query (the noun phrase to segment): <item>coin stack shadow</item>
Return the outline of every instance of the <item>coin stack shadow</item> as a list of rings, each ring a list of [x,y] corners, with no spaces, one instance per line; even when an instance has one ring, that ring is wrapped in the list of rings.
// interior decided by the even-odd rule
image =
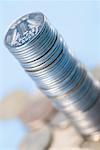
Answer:
[[[64,112],[71,121],[76,127],[81,134],[85,137],[95,139],[100,136],[100,85],[98,81],[96,81],[80,62],[80,61],[76,59],[72,52],[66,45],[62,37],[56,30],[49,22],[47,18],[41,13],[33,13],[26,15],[18,20],[8,31],[5,38],[5,43],[7,47],[10,51],[19,61],[25,70],[32,78],[40,89],[52,102],[55,107]]]

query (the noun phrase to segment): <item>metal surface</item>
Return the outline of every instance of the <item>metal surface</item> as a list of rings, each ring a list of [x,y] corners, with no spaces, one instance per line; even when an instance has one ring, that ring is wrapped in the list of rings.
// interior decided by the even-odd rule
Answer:
[[[32,13],[22,17],[15,22],[10,28],[7,33],[5,39],[5,44],[10,51],[19,61],[24,68],[27,73],[36,81],[37,85],[45,95],[49,97],[55,107],[63,111],[84,137],[92,138],[97,135],[99,138],[100,134],[100,83],[93,78],[83,66],[80,61],[75,58],[73,54],[66,45],[62,37],[56,30],[49,22],[45,16],[41,13]]]

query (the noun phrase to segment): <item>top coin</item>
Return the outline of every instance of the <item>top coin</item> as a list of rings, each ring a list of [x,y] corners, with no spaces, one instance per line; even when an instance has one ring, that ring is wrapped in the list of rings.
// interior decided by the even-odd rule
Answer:
[[[5,45],[9,48],[18,48],[22,46],[25,46],[25,44],[28,44],[26,43],[31,42],[32,38],[33,40],[41,30],[43,26],[44,22],[44,18],[45,18],[43,14],[39,12],[35,13],[31,13],[23,16],[13,23],[10,27],[5,37]]]

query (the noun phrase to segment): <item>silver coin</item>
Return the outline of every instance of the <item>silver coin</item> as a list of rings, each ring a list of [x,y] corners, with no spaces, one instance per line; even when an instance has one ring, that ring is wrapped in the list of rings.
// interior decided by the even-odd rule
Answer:
[[[26,66],[23,67],[27,70],[28,69],[29,71],[29,69],[34,71],[34,69],[37,70],[38,68],[38,70],[51,64],[58,56],[61,50],[61,44],[60,47],[54,49],[53,51],[53,53],[55,49],[55,53],[51,54],[53,55],[48,54],[49,58],[47,56],[46,59],[48,60],[45,60],[45,57],[42,57],[42,61],[41,59],[39,59],[35,61],[31,61],[31,63],[27,63]],[[57,44],[57,46],[58,46],[58,45]],[[58,50],[58,51],[57,52],[57,50]],[[49,52],[48,51],[48,53],[49,53]],[[50,59],[51,58],[53,59]],[[39,63],[38,64],[38,62],[39,62]]]
[[[19,19],[12,25],[11,26],[7,34],[5,39],[5,43],[6,43],[8,47],[15,47],[13,48],[17,47],[22,46],[27,42],[36,36],[40,31],[43,25],[44,19],[44,15],[43,15],[40,13],[30,13],[32,14],[28,14],[24,16]]]
[[[8,48],[13,55],[17,58],[26,71],[30,76],[37,84],[37,85],[43,93],[49,97],[54,106],[66,113],[74,124],[81,134],[87,137],[92,135],[96,132],[100,133],[100,124],[99,109],[100,103],[99,105],[100,95],[100,83],[95,80],[87,71],[80,62],[74,55],[70,49],[66,45],[63,39],[59,33],[56,30],[49,22],[47,18],[41,13],[33,13],[23,16],[13,24],[8,31],[5,39],[5,43]]]

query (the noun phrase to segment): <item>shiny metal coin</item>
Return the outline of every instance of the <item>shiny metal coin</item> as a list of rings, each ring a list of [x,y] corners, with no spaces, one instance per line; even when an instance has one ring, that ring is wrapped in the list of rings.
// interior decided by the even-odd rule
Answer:
[[[23,47],[23,45],[27,44],[25,43],[28,42],[37,36],[37,35],[41,30],[43,26],[44,20],[44,16],[40,13],[30,13],[32,14],[28,14],[19,19],[12,25],[11,26],[6,36],[5,40],[5,44],[10,48],[14,48]]]
[[[47,18],[41,13],[31,13],[24,16],[19,19],[11,26],[6,35],[5,39],[5,43],[7,47],[10,51],[19,61],[25,70],[30,76],[37,84],[37,85],[44,94],[49,97],[55,107],[64,112],[70,119],[82,135],[87,137],[93,135],[97,132],[100,133],[100,117],[99,115],[100,111],[99,106],[100,108],[100,82],[97,82],[87,71],[80,62],[74,55],[72,51],[67,47],[62,37],[56,30],[49,22]],[[43,107],[44,111],[43,112],[36,111],[36,114],[40,113],[41,114],[45,113],[45,111],[50,111]],[[29,107],[28,111],[24,111],[28,112],[31,108]],[[27,116],[25,112],[23,116]]]

